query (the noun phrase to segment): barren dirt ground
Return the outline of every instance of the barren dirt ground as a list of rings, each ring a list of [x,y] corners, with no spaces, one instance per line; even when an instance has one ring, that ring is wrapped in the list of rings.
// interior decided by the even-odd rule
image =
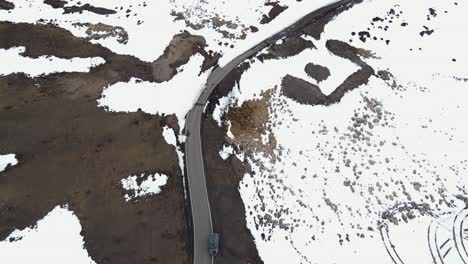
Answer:
[[[7,49],[14,46],[26,46],[25,56],[52,55],[65,58],[101,56],[108,62],[87,73],[61,73],[33,79],[22,74],[16,74],[0,77],[0,148],[3,153],[17,153],[19,164],[0,173],[0,240],[5,239],[12,231],[33,225],[56,206],[67,204],[78,217],[82,226],[85,246],[95,263],[188,263],[187,237],[189,232],[186,226],[187,215],[181,174],[175,149],[165,141],[162,135],[162,127],[167,124],[178,130],[177,122],[167,122],[174,118],[141,113],[109,113],[97,107],[97,100],[105,86],[135,76],[142,79],[153,79],[151,66],[133,57],[117,55],[104,48],[74,37],[66,31],[54,27],[19,24],[0,23],[0,35],[9,37],[0,39],[0,48]],[[132,175],[158,172],[168,175],[168,182],[158,195],[140,199],[134,202],[125,202],[124,191],[118,183],[122,179]]]

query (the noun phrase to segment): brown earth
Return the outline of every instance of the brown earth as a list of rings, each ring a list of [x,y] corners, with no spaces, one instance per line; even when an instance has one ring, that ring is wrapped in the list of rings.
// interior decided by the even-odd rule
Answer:
[[[323,94],[319,87],[313,84],[299,78],[289,75],[285,75],[287,76],[283,77],[281,86],[283,95],[298,102],[302,104],[317,105],[325,104],[327,97],[325,94]]]
[[[354,3],[344,5],[340,5],[335,8],[329,10],[318,15],[312,16],[301,30],[303,34],[308,35],[318,40],[320,39],[326,25],[341,13],[349,9],[355,5],[361,3],[363,0],[355,0]]]
[[[330,76],[330,72],[329,69],[323,66],[312,63],[307,63],[304,69],[304,70],[307,74],[309,76],[319,82],[326,80]]]
[[[224,144],[228,144],[226,137],[227,127],[219,127],[212,116],[213,111],[219,99],[227,95],[231,90],[239,81],[242,75],[249,67],[249,62],[244,62],[229,73],[211,94],[207,109],[202,121],[202,140],[207,184],[214,228],[214,231],[221,233],[220,242],[220,252],[216,259],[217,262],[231,264],[258,264],[263,263],[259,256],[252,236],[246,225],[245,215],[246,211],[238,190],[239,183],[245,173],[249,171],[247,164],[239,160],[235,157],[231,157],[224,161],[219,155],[219,151]]]
[[[203,146],[207,184],[214,228],[214,231],[220,233],[220,251],[216,259],[216,263],[237,264],[256,264],[263,263],[259,256],[251,234],[246,225],[245,210],[240,194],[238,190],[239,182],[248,170],[243,162],[232,156],[225,160],[220,159],[219,152],[225,142],[225,136],[226,132],[225,128],[220,128],[211,116],[205,116],[202,124]]]
[[[11,2],[4,0],[0,0],[0,10],[11,10],[15,8],[15,5]]]
[[[362,60],[361,57],[368,57],[373,55],[370,52],[356,48],[344,42],[336,40],[328,40],[325,45],[329,51],[335,55],[349,60],[359,66],[360,66],[360,69],[346,78],[344,82],[337,87],[331,94],[327,95],[323,94],[319,87],[306,81],[296,77],[288,75],[283,78],[282,83],[282,91],[285,96],[303,104],[316,105],[330,105],[341,101],[341,100],[346,93],[355,89],[364,84],[367,84],[370,77],[375,75],[374,69]]]
[[[265,6],[270,6],[272,7],[270,10],[268,14],[263,14],[262,18],[260,22],[262,24],[267,24],[274,20],[274,19],[287,9],[288,9],[288,6],[283,6],[278,3],[280,2],[269,2],[265,3]]]
[[[67,1],[59,0],[44,0],[44,3],[56,9],[62,9],[64,10],[63,14],[78,13],[83,13],[83,11],[86,11],[101,15],[109,15],[117,13],[115,12],[117,11],[101,7],[96,7],[92,5],[89,4],[79,5],[80,4],[67,7],[64,6],[67,4]]]
[[[59,0],[44,0],[43,2],[48,5],[52,7],[52,8],[56,8],[56,9],[65,7],[65,6],[67,3],[67,1]]]
[[[152,65],[153,71],[153,75],[156,81],[161,82],[171,80],[177,73],[177,68],[188,63],[191,57],[199,52],[205,59],[201,70],[202,72],[215,65],[216,65],[220,55],[211,53],[205,51],[206,41],[202,36],[192,35],[186,31],[176,35],[175,35],[166,49],[165,48],[164,54],[159,57]]]
[[[0,77],[0,154],[17,153],[19,164],[0,173],[0,240],[5,239],[14,229],[23,229],[34,224],[56,206],[67,204],[75,212],[81,223],[86,249],[96,263],[165,263],[189,263],[190,235],[186,220],[188,212],[184,194],[182,177],[174,147],[166,143],[162,135],[162,127],[168,123],[178,130],[174,115],[167,117],[142,113],[109,113],[97,107],[97,101],[104,87],[116,82],[127,81],[132,77],[153,81],[152,66],[131,56],[117,55],[107,49],[72,36],[69,32],[55,27],[24,24],[0,23],[0,36],[9,36],[0,40],[0,48],[6,49],[16,46],[26,46],[24,56],[37,57],[43,55],[52,55],[64,58],[100,56],[107,62],[93,69],[88,73],[61,73],[33,79],[21,74]],[[131,175],[158,173],[168,174],[168,181],[160,194],[128,202],[124,200],[124,191],[119,184],[120,180]]]
[[[286,58],[297,55],[307,49],[311,49],[316,48],[312,42],[305,39],[298,35],[294,35],[285,39],[280,43],[271,45],[267,50],[265,54],[262,54],[256,57],[262,61],[272,59],[279,59]]]
[[[272,90],[267,90],[261,94],[259,99],[244,101],[240,107],[232,107],[227,114],[226,117],[231,123],[230,131],[234,135],[234,139],[227,139],[228,142],[233,145],[239,145],[244,148],[259,149],[269,148],[268,149],[274,148],[276,141],[273,135],[267,125],[270,118],[270,102],[272,95]],[[266,135],[269,134],[269,140],[267,144],[262,143],[262,135]]]

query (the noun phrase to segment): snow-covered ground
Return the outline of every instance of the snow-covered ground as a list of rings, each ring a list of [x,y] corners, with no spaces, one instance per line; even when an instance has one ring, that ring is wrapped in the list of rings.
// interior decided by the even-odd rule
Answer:
[[[92,12],[72,13],[64,14],[63,9],[59,8],[55,9],[41,1],[25,0],[14,1],[15,9],[10,11],[0,10],[0,21],[22,22],[29,23],[53,23],[71,32],[78,37],[86,37],[86,28],[78,24],[90,23],[95,24],[100,23],[122,28],[128,33],[128,42],[121,41],[116,37],[104,38],[90,41],[102,45],[120,54],[129,54],[146,61],[152,61],[158,58],[173,36],[183,30],[187,30],[194,34],[198,34],[205,37],[210,48],[221,52],[225,55],[221,63],[229,62],[233,57],[281,29],[297,20],[304,15],[320,7],[336,1],[328,0],[315,1],[306,3],[294,0],[282,0],[279,4],[290,7],[269,24],[260,24],[263,14],[268,14],[271,7],[264,5],[270,1],[264,0],[217,1],[213,0],[173,0],[151,1],[139,0],[130,2],[119,0],[69,0],[64,7],[78,6],[89,4],[96,7],[100,7],[115,11],[115,14],[101,15]],[[190,27],[182,20],[175,20],[175,13],[185,14],[187,22],[196,26]],[[255,25],[259,31],[255,33],[245,29]],[[244,38],[239,38],[244,32],[248,36]],[[227,37],[223,31],[230,33]],[[223,45],[217,45],[221,41]]]
[[[260,152],[249,158],[254,174],[245,176],[240,188],[247,211],[248,226],[254,236],[261,256],[266,263],[378,263],[392,262],[387,251],[390,242],[396,245],[392,257],[399,256],[406,264],[431,262],[426,231],[436,219],[452,219],[465,204],[453,195],[467,196],[467,127],[463,123],[468,113],[465,101],[468,92],[467,73],[468,60],[466,50],[468,39],[462,35],[468,25],[465,15],[468,10],[466,2],[432,0],[387,1],[369,0],[341,15],[327,26],[321,41],[313,41],[318,50],[308,50],[297,56],[279,61],[255,62],[241,80],[241,91],[235,90],[215,112],[222,116],[231,101],[239,106],[245,101],[258,97],[262,89],[275,88],[270,110],[279,117],[271,117],[272,131],[278,143],[273,155],[282,159],[273,163],[270,154]],[[219,64],[224,65],[235,56],[317,8],[336,1],[308,1],[282,0],[281,4],[290,6],[278,18],[265,25],[259,24],[260,19],[269,9],[264,6],[265,0],[218,1],[174,0],[153,1],[91,0],[70,0],[66,6],[89,4],[114,10],[116,14],[100,15],[90,12],[64,14],[62,9],[54,9],[42,1],[17,0],[12,11],[0,11],[0,21],[35,23],[53,23],[68,30],[78,37],[86,38],[86,23],[111,25],[127,33],[129,39],[124,41],[117,36],[91,40],[121,54],[129,54],[146,61],[153,61],[159,57],[174,35],[184,29],[205,37],[210,49],[224,54]],[[135,111],[139,109],[152,114],[176,114],[182,127],[187,113],[199,95],[208,73],[198,76],[202,58],[198,54],[169,82],[157,84],[133,79],[127,83],[118,83],[106,88],[97,104],[111,111]],[[301,105],[279,94],[280,79],[287,73],[319,85],[324,93],[328,93],[358,68],[353,63],[330,54],[325,47],[326,39],[340,39],[358,47],[371,50],[379,58],[365,60],[376,70],[387,70],[394,75],[395,84],[372,76],[368,84],[346,95],[340,103],[329,107]],[[0,68],[1,75],[19,71],[35,76],[70,67],[70,71],[86,71],[102,62],[86,58],[74,63],[51,57],[32,60],[22,57],[19,49],[0,50],[0,56],[10,56],[8,61],[19,61],[18,67]],[[124,188],[135,193],[127,199],[148,193],[158,193],[166,175],[153,175],[138,186],[135,175],[122,182]],[[318,84],[304,73],[303,68],[308,61],[330,68],[332,77]],[[56,208],[43,221],[57,214],[74,219],[73,235],[79,234],[79,224],[72,213],[63,208]],[[173,11],[188,14],[188,23],[203,23],[203,27],[192,29],[182,20],[174,21]],[[2,256],[17,251],[7,251],[26,241],[29,234],[17,242],[1,242]],[[452,249],[447,256],[453,264],[460,260],[452,240]],[[232,153],[242,157],[244,153],[236,153],[226,145],[220,153],[224,159]],[[168,143],[175,144],[169,129],[163,132]],[[419,216],[402,224],[401,217],[413,214]],[[218,27],[214,18],[233,23]],[[52,248],[66,245],[61,237],[48,242],[62,242]],[[43,222],[39,222],[37,232],[31,229],[31,235],[38,233]],[[257,33],[250,32],[250,25],[259,28]],[[83,263],[90,263],[81,250]],[[233,34],[233,38],[223,37],[223,32]],[[44,66],[30,68],[33,62]],[[79,236],[78,242],[82,250],[82,240]],[[39,252],[49,252],[38,247]]]
[[[174,35],[184,30],[204,36],[210,49],[224,54],[220,61],[221,66],[240,53],[292,23],[311,11],[335,1],[326,0],[303,3],[295,0],[282,0],[281,4],[290,7],[269,24],[260,24],[262,15],[268,13],[271,7],[265,6],[266,0],[218,1],[173,0],[153,1],[138,0],[130,2],[118,0],[88,0],[82,1],[70,0],[64,7],[79,6],[87,4],[116,11],[116,14],[100,15],[92,12],[72,13],[65,14],[62,8],[53,8],[42,1],[18,0],[15,4],[15,9],[8,11],[0,11],[0,21],[35,23],[52,23],[69,31],[76,36],[86,38],[87,24],[103,24],[125,30],[128,36],[128,41],[122,41],[118,36],[88,40],[93,43],[98,43],[120,54],[130,54],[150,63],[160,56]],[[207,74],[198,75],[202,61],[199,55],[191,59],[182,72],[169,82],[161,84],[132,80],[128,83],[119,83],[107,88],[99,102],[99,106],[107,106],[110,111],[135,111],[139,108],[151,114],[176,114],[183,128],[185,115],[199,96],[200,91],[206,80]],[[187,22],[195,25],[203,22],[202,27],[189,27],[185,21],[176,19],[175,13],[185,14]],[[257,27],[259,31],[254,33],[245,29],[251,26]],[[229,30],[229,35],[222,34],[224,30]],[[217,20],[231,22],[227,25]],[[245,38],[237,38],[245,32]],[[206,21],[218,21],[218,23],[210,23]]]
[[[13,166],[18,164],[18,159],[17,161],[16,156],[15,154],[11,154],[1,155],[0,153],[0,172],[1,172],[5,170],[7,166]]]
[[[177,143],[177,136],[175,131],[167,126],[166,125],[163,129],[163,136],[168,144],[173,145],[177,153],[179,164],[180,169],[182,174],[185,178],[185,172],[184,167],[185,169],[184,160],[184,154],[181,148]],[[187,198],[187,192],[185,183],[185,179],[184,177],[183,183],[184,193],[185,198]],[[185,141],[185,137],[183,136],[179,136],[179,140],[181,141]]]
[[[134,78],[127,82],[120,82],[106,88],[103,92],[102,98],[98,100],[98,106],[105,107],[108,111],[127,112],[134,112],[140,109],[145,112],[153,114],[176,114],[181,128],[185,127],[185,116],[195,103],[202,90],[207,77],[209,73],[204,73],[199,76],[199,70],[198,65],[202,64],[203,58],[201,55],[195,55],[187,65],[183,66],[183,74],[178,74],[169,82],[158,83],[139,80]]]
[[[272,89],[274,94],[270,102],[270,126],[278,144],[272,154],[260,151],[251,156],[245,155],[254,173],[246,175],[240,185],[240,190],[246,209],[246,218],[262,259],[268,263],[433,263],[430,244],[439,249],[446,263],[462,263],[463,248],[461,240],[456,243],[450,233],[436,242],[431,235],[428,240],[429,226],[434,222],[446,233],[457,227],[451,219],[466,206],[464,198],[468,197],[468,127],[463,123],[468,113],[468,106],[465,99],[468,95],[468,59],[466,49],[468,39],[461,34],[468,24],[464,17],[468,9],[467,3],[448,1],[374,1],[365,2],[342,14],[327,26],[321,41],[313,41],[319,50],[308,50],[294,57],[278,61],[254,62],[240,80],[240,90],[230,103],[240,107],[244,101],[258,98],[262,91]],[[329,67],[331,74],[328,80],[318,84],[326,95],[357,68],[349,62],[333,55],[326,50],[325,43],[327,39],[337,39],[373,52],[376,57],[364,60],[377,71],[386,70],[394,76],[388,81],[372,76],[368,83],[345,95],[341,102],[327,107],[302,105],[280,94],[281,79],[286,73],[316,83],[304,73],[304,65],[309,62]],[[225,145],[219,154],[224,158],[231,152]],[[222,114],[227,109],[220,107],[214,112]],[[358,39],[367,35],[363,31],[370,32],[365,42]],[[222,105],[228,105],[222,98]]]
[[[89,72],[90,69],[106,62],[105,60],[99,57],[63,59],[52,56],[43,56],[33,59],[34,58],[25,57],[21,55],[26,49],[23,47],[16,47],[9,49],[0,49],[0,60],[5,63],[0,64],[0,76],[8,75],[14,73],[21,72],[32,77],[36,77],[42,75],[47,75],[52,73],[65,72]]]
[[[77,217],[66,207],[57,206],[42,219],[38,221],[36,225],[22,230],[16,230],[4,241],[0,241],[0,250],[1,262],[7,264],[26,264],[37,263],[60,264],[66,263],[75,264],[95,264],[84,247],[84,241],[80,234],[81,230],[81,226]]]
[[[151,175],[145,176],[145,174],[141,174],[140,176],[134,175],[129,176],[121,180],[121,184],[123,189],[130,192],[130,194],[125,194],[125,199],[127,202],[136,199],[140,197],[145,197],[145,196],[157,194],[161,192],[161,187],[165,185],[168,179],[167,175],[156,173]],[[142,178],[146,178],[140,181],[138,178]]]

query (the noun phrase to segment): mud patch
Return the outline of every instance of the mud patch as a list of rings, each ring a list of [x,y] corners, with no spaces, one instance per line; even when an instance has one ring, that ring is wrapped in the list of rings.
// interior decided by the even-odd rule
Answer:
[[[302,33],[303,33],[316,39],[319,40],[326,24],[327,24],[331,21],[338,15],[354,6],[354,5],[362,2],[362,0],[358,0],[348,4],[343,4],[343,0],[333,5],[336,7],[328,9],[326,12],[316,13],[312,14],[307,20],[307,22],[302,29]]]
[[[299,54],[305,50],[308,49],[316,48],[314,44],[310,41],[303,38],[299,36],[293,36],[287,38],[283,40],[278,44],[274,44],[267,50],[266,54],[262,54],[256,57],[261,61],[270,59],[274,59],[287,58]]]
[[[67,3],[67,1],[59,0],[44,0],[43,2],[48,5],[55,9],[64,8]]]
[[[89,4],[85,4],[85,5],[78,6],[78,5],[67,7],[63,7],[64,13],[65,14],[80,13],[80,14],[84,12],[82,11],[86,11],[94,13],[100,15],[109,15],[117,13],[115,12],[117,11],[101,7],[96,7]]]
[[[282,91],[283,95],[301,104],[318,105],[322,105],[326,104],[327,100],[327,95],[323,94],[319,87],[306,81],[296,77],[290,75],[286,75],[282,80],[282,85],[281,83]]]
[[[14,3],[4,0],[0,0],[0,10],[11,10],[15,8],[15,7]]]
[[[78,5],[68,6],[67,8],[66,4],[68,3],[67,1],[59,0],[44,0],[44,3],[56,9],[63,9],[63,14],[82,13],[85,11],[91,12],[100,15],[109,15],[117,13],[115,12],[117,11],[101,7],[96,7],[92,5],[88,4],[80,5],[79,6],[80,2],[78,2]]]
[[[360,57],[369,57],[373,56],[371,53],[365,50],[356,48],[346,43],[336,40],[328,40],[325,45],[329,51],[338,56],[351,61],[361,67],[358,71],[352,74],[330,94],[328,96],[324,94],[319,87],[304,80],[288,75],[283,78],[282,85],[282,91],[285,96],[302,104],[317,105],[329,105],[340,102],[343,97],[346,93],[355,89],[364,84],[368,83],[369,78],[375,74],[373,68],[363,61]]]
[[[260,24],[267,24],[274,20],[275,18],[287,9],[288,9],[288,6],[283,6],[278,3],[280,2],[268,2],[270,3],[265,3],[265,6],[271,6],[271,9],[267,15],[265,14],[263,14]]]
[[[328,68],[320,65],[317,65],[313,63],[308,63],[305,67],[304,71],[308,74],[307,75],[319,82],[326,80],[330,76],[330,72]]]
[[[192,35],[189,32],[185,31],[182,33],[175,35],[164,52],[156,61],[152,63],[153,73],[154,78],[159,82],[167,81],[173,78],[177,73],[177,68],[188,63],[192,56],[198,53],[205,57],[205,62],[203,63],[201,71],[203,71],[217,63],[217,59],[215,59],[214,55],[207,52],[204,49],[206,45],[206,41],[202,36]]]

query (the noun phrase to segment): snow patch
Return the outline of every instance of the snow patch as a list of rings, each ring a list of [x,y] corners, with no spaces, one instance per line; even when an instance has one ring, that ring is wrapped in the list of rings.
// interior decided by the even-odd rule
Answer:
[[[224,160],[226,160],[230,156],[234,154],[234,148],[230,145],[223,145],[223,147],[219,152],[220,157]]]
[[[131,192],[133,194],[125,194],[125,199],[127,202],[133,200],[137,198],[160,193],[162,187],[167,183],[168,177],[163,174],[156,173],[151,175],[145,176],[145,174],[141,174],[140,176],[132,175],[128,177],[121,180],[121,184],[122,188],[126,190]],[[139,178],[143,177],[147,178],[139,183]]]
[[[199,76],[199,66],[203,62],[203,57],[198,54],[191,58],[188,64],[184,66],[184,72],[178,74],[169,82],[158,83],[145,81],[133,78],[128,82],[119,82],[108,87],[102,92],[102,98],[98,99],[98,106],[103,107],[108,111],[117,112],[134,112],[140,109],[145,112],[152,114],[164,114],[168,115],[175,114],[177,117],[181,128],[185,127],[185,117],[196,102],[200,94],[204,87],[204,84],[209,72],[205,72]]]
[[[100,57],[63,59],[53,56],[41,56],[37,58],[32,58],[21,56],[25,51],[25,47],[15,47],[8,49],[0,49],[0,60],[3,62],[0,65],[0,76],[21,72],[32,77],[51,74],[51,73],[70,72],[89,72],[90,69],[105,63],[104,59]]]
[[[91,40],[90,42],[99,44],[119,54],[127,54],[135,56],[145,61],[151,62],[159,57],[174,35],[178,33],[186,27],[182,22],[174,22],[171,15],[172,7],[169,0],[159,1],[152,1],[138,0],[129,2],[118,0],[98,0],[76,1],[78,0],[67,1],[66,6],[81,5],[88,4],[117,11],[117,14],[101,15],[90,12],[63,14],[63,9],[55,9],[41,1],[15,0],[15,8],[9,12],[0,10],[0,20],[3,21],[33,23],[52,23],[69,31],[74,35],[78,37],[87,38],[84,27],[77,26],[77,23],[89,23],[96,24],[100,23],[123,28],[128,34],[128,43],[120,42],[114,37]],[[126,12],[130,9],[130,13]]]
[[[18,164],[18,160],[16,159],[16,155],[14,154],[7,154],[5,155],[0,155],[0,172],[4,171],[8,166],[14,166]]]
[[[95,264],[84,247],[84,243],[83,238],[80,234],[82,228],[76,215],[65,206],[57,206],[42,219],[38,221],[36,225],[22,230],[14,230],[5,240],[0,242],[0,255],[3,263],[10,264],[23,264],[38,263],[61,264],[65,263],[82,264]]]
[[[468,114],[468,108],[464,100],[468,95],[467,83],[458,79],[468,78],[463,70],[468,68],[465,49],[466,41],[452,32],[463,32],[467,6],[461,2],[456,5],[432,0],[428,1],[366,1],[339,16],[327,25],[321,41],[313,41],[318,50],[307,50],[296,56],[276,61],[254,62],[241,79],[237,107],[247,100],[257,99],[261,91],[273,88],[269,125],[277,141],[277,147],[272,154],[259,152],[245,155],[253,172],[244,176],[239,188],[246,210],[247,225],[254,237],[261,258],[266,263],[393,263],[387,251],[395,250],[404,263],[432,262],[428,243],[427,230],[430,225],[462,210],[466,206],[454,197],[460,195],[467,198],[468,151],[468,127],[461,122]],[[327,107],[303,105],[281,95],[280,91],[281,77],[288,74],[313,82],[303,71],[304,64],[311,62],[327,67],[332,72],[328,80],[320,83],[319,87],[327,94],[356,70],[355,65],[329,53],[324,44],[327,39],[336,39],[375,53],[375,58],[364,59],[377,72],[386,70],[393,74],[389,81],[372,76],[369,83],[347,93],[339,103]],[[380,38],[361,41],[357,33],[367,29],[374,17],[394,12],[387,30],[377,28],[371,34]],[[445,260],[451,263],[462,263],[451,240],[452,249]],[[432,35],[421,37],[420,31],[425,26],[436,29]],[[438,16],[428,20],[429,8],[436,8]],[[443,224],[451,231],[453,224]],[[401,26],[404,20],[411,26]]]

